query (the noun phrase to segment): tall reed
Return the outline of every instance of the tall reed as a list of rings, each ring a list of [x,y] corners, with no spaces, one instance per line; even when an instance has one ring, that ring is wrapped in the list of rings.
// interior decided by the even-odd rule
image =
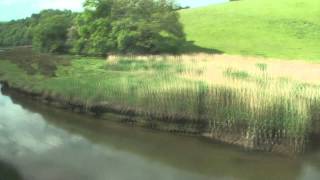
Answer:
[[[250,148],[257,148],[268,150],[280,145],[290,146],[293,151],[298,152],[304,151],[310,133],[312,133],[314,124],[319,124],[320,118],[320,78],[313,75],[320,73],[320,69],[314,69],[310,73],[304,69],[318,65],[311,66],[306,63],[296,62],[255,60],[251,59],[240,59],[230,56],[213,56],[202,54],[199,55],[167,56],[111,56],[107,61],[82,59],[73,61],[71,65],[59,67],[55,77],[41,79],[33,84],[33,88],[63,98],[67,101],[79,102],[86,105],[88,109],[97,105],[107,105],[127,114],[133,111],[151,122],[157,121],[172,124],[189,126],[198,132],[217,139],[233,135],[227,141],[243,144]],[[294,71],[286,70],[287,65],[298,70]],[[0,72],[7,73],[7,79],[10,73],[0,68]],[[36,76],[31,76],[29,80],[34,80]],[[304,73],[295,72],[300,70]]]

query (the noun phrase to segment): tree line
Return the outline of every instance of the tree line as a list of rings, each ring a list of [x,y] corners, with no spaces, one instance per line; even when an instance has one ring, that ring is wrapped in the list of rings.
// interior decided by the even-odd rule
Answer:
[[[84,11],[81,13],[74,13],[70,11],[52,10],[46,10],[42,11],[38,14],[34,14],[30,17],[23,19],[0,24],[0,46],[11,46],[32,45],[33,49],[41,52],[58,53],[68,53],[88,55],[104,55],[108,53],[174,53],[178,52],[185,41],[185,36],[182,25],[179,20],[179,13],[176,11],[182,8],[170,0],[86,0],[84,4]]]

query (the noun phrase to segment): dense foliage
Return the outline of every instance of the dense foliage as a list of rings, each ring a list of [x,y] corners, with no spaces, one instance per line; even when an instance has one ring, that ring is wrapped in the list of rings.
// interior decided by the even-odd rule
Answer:
[[[30,17],[23,19],[0,24],[0,46],[13,46],[32,45],[34,49],[38,50],[42,52],[63,52],[67,50],[67,47],[65,42],[67,38],[67,33],[72,24],[75,15],[70,11],[48,10],[44,10],[38,14],[34,14]]]
[[[30,45],[32,40],[31,32],[32,26],[32,22],[31,18],[26,18],[28,19],[13,21],[6,23],[1,23],[0,26],[0,46],[11,46]]]
[[[181,42],[185,41],[184,40],[183,26],[179,23],[179,14],[177,13],[175,4],[166,0],[153,1],[155,0],[87,0],[85,4],[85,11],[77,19],[73,34],[76,39],[72,40],[74,46],[73,50],[77,53],[90,54],[104,54],[108,52],[133,53],[148,53],[171,52],[177,52]]]
[[[47,10],[42,12],[39,17],[39,23],[35,27],[33,31],[33,40],[32,42],[33,48],[41,52],[52,52],[50,53],[59,52],[67,52],[69,48],[67,44],[68,31],[72,24],[74,18],[74,14],[70,11]]]
[[[70,52],[78,54],[97,55],[104,55],[108,53],[159,53],[166,52],[173,53],[178,51],[185,39],[185,35],[183,31],[183,27],[179,21],[178,7],[171,0],[86,0],[84,4],[84,12],[79,14],[72,13],[71,11],[45,10],[39,14],[35,14],[28,18],[16,21],[0,24],[0,46],[9,46],[32,45],[34,49],[42,52],[61,53]]]

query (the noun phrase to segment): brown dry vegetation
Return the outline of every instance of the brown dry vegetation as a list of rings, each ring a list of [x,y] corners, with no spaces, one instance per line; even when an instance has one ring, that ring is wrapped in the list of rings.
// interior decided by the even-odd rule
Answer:
[[[224,141],[252,148],[267,150],[273,150],[279,146],[288,146],[289,151],[300,152],[304,150],[308,137],[313,131],[313,126],[320,121],[320,87],[318,83],[319,64],[310,64],[300,61],[286,61],[261,59],[222,55],[194,54],[196,55],[166,56],[109,56],[108,60],[82,58],[71,61],[70,67],[59,63],[54,77],[27,75],[8,61],[0,62],[0,78],[21,89],[27,89],[52,98],[62,99],[68,104],[77,104],[85,109],[94,109],[94,112],[99,113],[106,109],[112,109],[125,114],[134,114],[142,117],[152,126],[174,125],[172,131],[195,132]]]
[[[304,83],[320,84],[320,63],[312,63],[301,60],[286,60],[266,58],[250,57],[230,55],[220,55],[199,53],[201,54],[191,54],[174,56],[170,55],[151,55],[147,56],[143,55],[122,56],[114,55],[108,57],[108,62],[115,63],[121,59],[128,59],[145,61],[154,60],[160,61],[165,60],[171,63],[176,63],[186,65],[191,70],[183,74],[187,77],[205,80],[212,83],[225,82],[226,78],[222,73],[227,69],[233,69],[238,71],[247,72],[254,76],[260,76],[262,71],[267,74],[269,79],[274,79],[278,78],[298,81]],[[200,75],[188,74],[197,69],[201,71]],[[265,65],[267,69],[263,70],[258,65]]]

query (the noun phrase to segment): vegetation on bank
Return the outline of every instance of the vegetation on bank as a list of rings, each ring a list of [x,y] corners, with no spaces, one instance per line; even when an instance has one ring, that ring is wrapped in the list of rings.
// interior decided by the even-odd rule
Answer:
[[[316,0],[242,0],[233,2],[185,10],[180,11],[181,19],[185,29],[186,36],[188,41],[194,41],[195,45],[208,49],[212,49],[229,54],[235,54],[249,56],[255,56],[287,59],[320,60],[320,54],[319,48],[320,40],[320,20],[319,16],[320,8],[320,1]]]
[[[152,122],[156,120],[168,123],[189,124],[197,124],[200,132],[209,134],[214,137],[221,136],[221,133],[239,133],[239,137],[243,137],[250,141],[252,146],[277,145],[285,141],[294,144],[297,151],[301,151],[309,133],[311,133],[313,123],[319,121],[320,103],[319,79],[312,78],[313,72],[308,71],[309,64],[296,62],[295,66],[301,69],[306,68],[300,75],[283,68],[287,62],[267,62],[263,60],[255,60],[232,59],[236,57],[204,55],[175,56],[110,56],[108,60],[104,59],[74,57],[68,62],[55,60],[56,69],[52,75],[41,74],[41,61],[33,61],[32,66],[36,73],[28,73],[28,68],[22,61],[8,61],[11,59],[1,59],[5,56],[0,57],[0,80],[9,82],[11,86],[31,92],[35,92],[55,98],[62,98],[66,102],[71,102],[86,106],[87,108],[106,105],[116,108],[125,114],[133,112]]]

